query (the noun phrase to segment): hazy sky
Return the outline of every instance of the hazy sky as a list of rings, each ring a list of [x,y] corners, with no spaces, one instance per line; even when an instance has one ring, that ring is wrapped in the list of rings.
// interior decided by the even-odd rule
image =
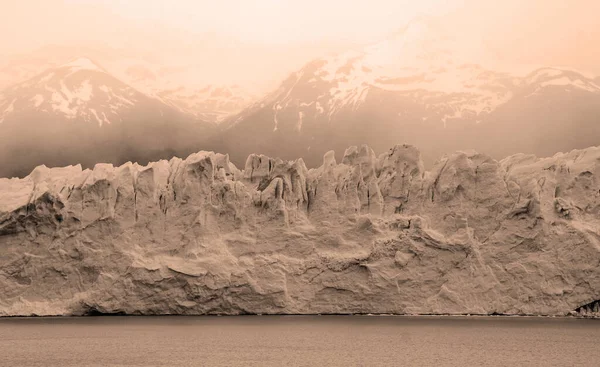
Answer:
[[[50,45],[97,45],[143,51],[167,57],[193,61],[206,68],[239,69],[252,63],[247,73],[258,73],[261,65],[277,77],[286,72],[323,53],[375,40],[401,27],[415,16],[424,14],[437,16],[468,37],[480,38],[485,51],[495,58],[506,62],[568,66],[600,74],[600,0],[352,0],[112,0],[1,0],[0,5],[0,54],[4,57]]]
[[[15,48],[24,48],[47,43],[89,39],[102,39],[114,41],[131,36],[120,32],[124,29],[162,32],[167,28],[177,29],[196,34],[211,32],[245,41],[271,44],[349,40],[368,40],[397,28],[419,13],[440,14],[455,7],[464,1],[422,0],[418,1],[392,0],[349,1],[345,0],[180,0],[174,1],[150,0],[3,0],[0,8],[6,17],[0,26],[6,31],[18,31],[20,37],[11,37],[6,33],[2,34],[8,40],[2,44]]]

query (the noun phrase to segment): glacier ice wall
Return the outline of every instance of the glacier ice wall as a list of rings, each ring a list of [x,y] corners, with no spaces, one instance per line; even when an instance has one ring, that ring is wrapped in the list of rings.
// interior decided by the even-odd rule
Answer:
[[[430,171],[426,171],[417,148],[399,145],[378,157],[368,146],[350,147],[339,164],[331,152],[325,155],[322,167],[308,170],[302,160],[287,162],[260,155],[251,155],[242,171],[230,163],[227,155],[203,152],[143,166],[129,163],[119,167],[100,163],[92,170],[82,170],[80,166],[57,168],[38,167],[25,179],[0,179],[0,315],[75,315],[99,313],[149,314],[305,314],[330,313],[457,314],[528,314],[563,315],[600,298],[600,148],[595,147],[541,159],[528,155],[514,155],[499,162],[475,152],[458,152],[440,159]]]

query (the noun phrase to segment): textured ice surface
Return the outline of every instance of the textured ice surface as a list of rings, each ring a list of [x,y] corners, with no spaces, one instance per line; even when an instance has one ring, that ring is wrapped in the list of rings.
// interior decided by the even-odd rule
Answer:
[[[369,147],[350,147],[339,164],[330,151],[319,168],[308,170],[302,160],[288,162],[252,154],[241,171],[225,155],[205,152],[143,166],[98,164],[93,170],[82,170],[80,166],[50,169],[39,166],[25,179],[0,179],[0,315],[115,313],[141,314],[344,313],[450,314],[565,314],[600,298],[600,148],[594,147],[541,159],[527,155],[514,155],[499,162],[475,152],[458,152],[441,159],[430,171],[425,171],[418,149],[400,145],[377,157]]]

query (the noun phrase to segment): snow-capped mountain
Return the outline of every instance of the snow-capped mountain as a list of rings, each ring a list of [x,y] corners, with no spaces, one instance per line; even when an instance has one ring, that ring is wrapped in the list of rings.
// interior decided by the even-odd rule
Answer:
[[[508,74],[488,70],[472,61],[468,52],[457,42],[449,38],[427,19],[417,19],[387,39],[360,50],[353,50],[314,61],[290,77],[275,96],[273,124],[274,131],[278,128],[278,115],[291,106],[301,107],[298,115],[316,115],[329,122],[344,110],[358,110],[374,91],[392,92],[425,106],[431,115],[438,118],[444,123],[453,118],[477,116],[487,114],[512,97],[512,90],[519,83],[518,79]]]
[[[129,160],[146,161],[167,154],[184,154],[188,151],[196,150],[197,143],[214,129],[214,124],[200,120],[191,114],[183,113],[158,99],[147,95],[114,77],[99,65],[86,58],[80,58],[55,68],[49,69],[26,81],[12,86],[0,92],[0,156],[4,158],[18,154],[18,158],[1,163],[0,175],[26,173],[38,164],[57,165],[76,163],[91,165],[97,162],[109,162],[118,163]]]
[[[224,130],[215,145],[224,145],[227,151],[233,151],[232,158],[240,160],[252,151],[289,158],[300,155],[311,165],[318,165],[326,150],[335,149],[339,155],[347,145],[366,143],[378,149],[385,149],[398,143],[411,143],[420,147],[426,159],[459,149],[475,148],[494,155],[510,154],[519,151],[550,155],[558,150],[576,148],[569,143],[533,148],[538,137],[527,135],[518,147],[486,135],[490,129],[510,140],[510,134],[519,134],[519,130],[501,129],[516,123],[539,127],[542,120],[556,120],[557,114],[547,116],[546,102],[555,100],[568,113],[562,114],[564,121],[548,132],[564,137],[561,126],[570,126],[574,117],[586,120],[589,127],[600,125],[591,112],[596,111],[600,116],[600,88],[597,82],[574,71],[555,68],[542,68],[524,76],[487,68],[476,48],[461,43],[428,19],[418,19],[384,40],[359,50],[353,50],[313,61],[284,81],[279,89],[223,123]],[[594,137],[600,141],[600,133]],[[524,142],[531,138],[529,146]]]
[[[54,69],[50,69],[27,81],[8,88],[0,93],[0,122],[19,119],[22,114],[42,113],[57,119],[72,120],[91,122],[100,126],[123,120],[123,114],[134,108],[139,102],[148,102],[149,98],[128,85],[117,80],[96,64],[87,58],[80,58]],[[160,102],[157,108],[161,109]]]

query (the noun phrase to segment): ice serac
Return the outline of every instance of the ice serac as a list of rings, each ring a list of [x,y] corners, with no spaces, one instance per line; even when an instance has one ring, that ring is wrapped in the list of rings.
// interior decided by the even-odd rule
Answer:
[[[308,170],[303,161],[284,161],[260,155],[250,155],[243,170],[234,167],[227,155],[203,152],[143,166],[129,163],[119,167],[103,164],[84,170],[79,166],[56,168],[37,167],[26,179],[0,179],[0,315],[161,314],[248,314],[384,313],[403,314],[524,314],[563,315],[574,311],[594,314],[600,295],[600,147],[592,147],[541,159],[521,154],[498,161],[472,151],[455,153],[441,159],[427,172],[416,147],[399,145],[378,157],[368,146],[349,147],[338,164],[332,151],[325,155],[321,167]]]

